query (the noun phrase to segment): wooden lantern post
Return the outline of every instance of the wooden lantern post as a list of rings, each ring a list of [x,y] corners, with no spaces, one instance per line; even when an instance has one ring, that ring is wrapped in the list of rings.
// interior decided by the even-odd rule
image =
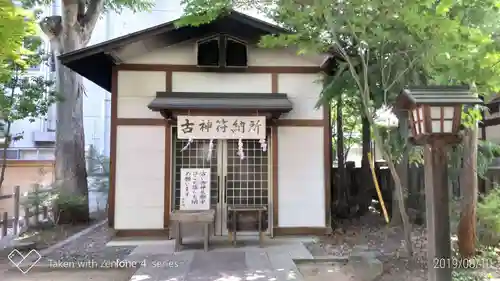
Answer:
[[[457,86],[429,86],[425,87],[411,87],[404,90],[397,98],[396,107],[404,110],[408,110],[412,139],[415,144],[424,146],[425,176],[426,220],[427,225],[428,277],[428,281],[451,281],[453,263],[451,259],[449,191],[447,164],[447,150],[449,146],[460,142],[460,130],[462,109],[464,105],[479,104],[483,102],[467,87]]]

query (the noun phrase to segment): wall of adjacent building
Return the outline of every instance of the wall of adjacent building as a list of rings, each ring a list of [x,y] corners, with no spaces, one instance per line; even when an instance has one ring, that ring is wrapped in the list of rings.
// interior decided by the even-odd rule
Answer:
[[[45,186],[51,184],[53,180],[54,162],[51,160],[46,160],[42,161],[8,161],[7,164],[5,174],[5,179],[0,190],[0,195],[6,195],[13,194],[15,186],[19,186],[21,195],[22,196],[27,193],[33,191],[33,184],[39,184]],[[12,198],[0,200],[0,213],[8,212],[11,217],[14,212],[14,199]]]
[[[500,125],[496,125],[492,126],[486,127],[486,138],[487,140],[495,143],[500,144]],[[485,119],[500,118],[500,113],[498,112],[492,114],[486,113],[485,114]],[[479,132],[479,137],[481,137],[481,135]]]

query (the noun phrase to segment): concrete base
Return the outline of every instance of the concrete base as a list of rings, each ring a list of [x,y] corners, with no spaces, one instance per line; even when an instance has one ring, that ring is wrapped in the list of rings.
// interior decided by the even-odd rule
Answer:
[[[222,280],[221,278],[239,280],[255,280],[259,279],[276,281],[287,280],[303,280],[295,264],[293,259],[314,259],[300,240],[311,241],[311,238],[292,238],[266,239],[264,247],[259,247],[258,237],[241,237],[243,244],[238,247],[233,247],[224,237],[214,238],[210,252],[203,252],[203,244],[195,245],[180,252],[174,252],[174,241],[165,241],[147,245],[138,246],[127,259],[139,262],[144,265],[135,274],[131,280],[142,280],[143,276],[148,276],[148,281],[163,280],[183,280],[187,281]],[[185,245],[189,245],[188,238]]]

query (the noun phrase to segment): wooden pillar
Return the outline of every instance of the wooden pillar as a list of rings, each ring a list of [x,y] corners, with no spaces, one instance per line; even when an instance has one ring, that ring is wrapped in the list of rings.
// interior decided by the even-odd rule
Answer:
[[[424,147],[426,210],[428,248],[428,281],[452,281],[452,267],[450,263],[451,253],[450,231],[449,198],[447,164],[447,144],[442,140],[438,140]]]

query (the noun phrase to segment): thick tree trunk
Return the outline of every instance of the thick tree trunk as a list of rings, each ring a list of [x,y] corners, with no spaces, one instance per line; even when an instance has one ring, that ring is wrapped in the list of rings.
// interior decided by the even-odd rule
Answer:
[[[63,219],[58,223],[67,223],[69,219],[73,222],[89,221],[87,174],[86,170],[84,137],[83,116],[83,88],[81,76],[64,66],[57,60],[56,68],[57,78],[57,91],[62,100],[57,105],[56,144],[55,184],[63,192],[71,195],[85,197],[86,202],[85,206],[79,206],[79,213],[65,214]],[[78,7],[77,3],[71,4],[65,3],[63,9],[63,17],[54,17],[46,18],[41,24],[42,30],[50,37],[52,50],[57,55],[73,51],[85,46],[84,30],[77,21]]]
[[[78,220],[88,220],[88,192],[87,177],[85,157],[85,151],[83,119],[83,95],[82,80],[80,76],[74,72],[58,63],[58,76],[60,93],[63,93],[63,100],[58,104],[57,109],[56,152],[55,178],[57,186],[74,195],[85,197],[87,202],[85,210],[86,214],[81,214]]]
[[[475,255],[476,229],[476,207],[478,194],[477,165],[477,149],[478,143],[477,126],[471,129],[467,129],[463,140],[464,152],[464,162],[460,176],[460,183],[462,198],[460,221],[458,227],[458,243],[460,255],[465,258],[471,257]]]

